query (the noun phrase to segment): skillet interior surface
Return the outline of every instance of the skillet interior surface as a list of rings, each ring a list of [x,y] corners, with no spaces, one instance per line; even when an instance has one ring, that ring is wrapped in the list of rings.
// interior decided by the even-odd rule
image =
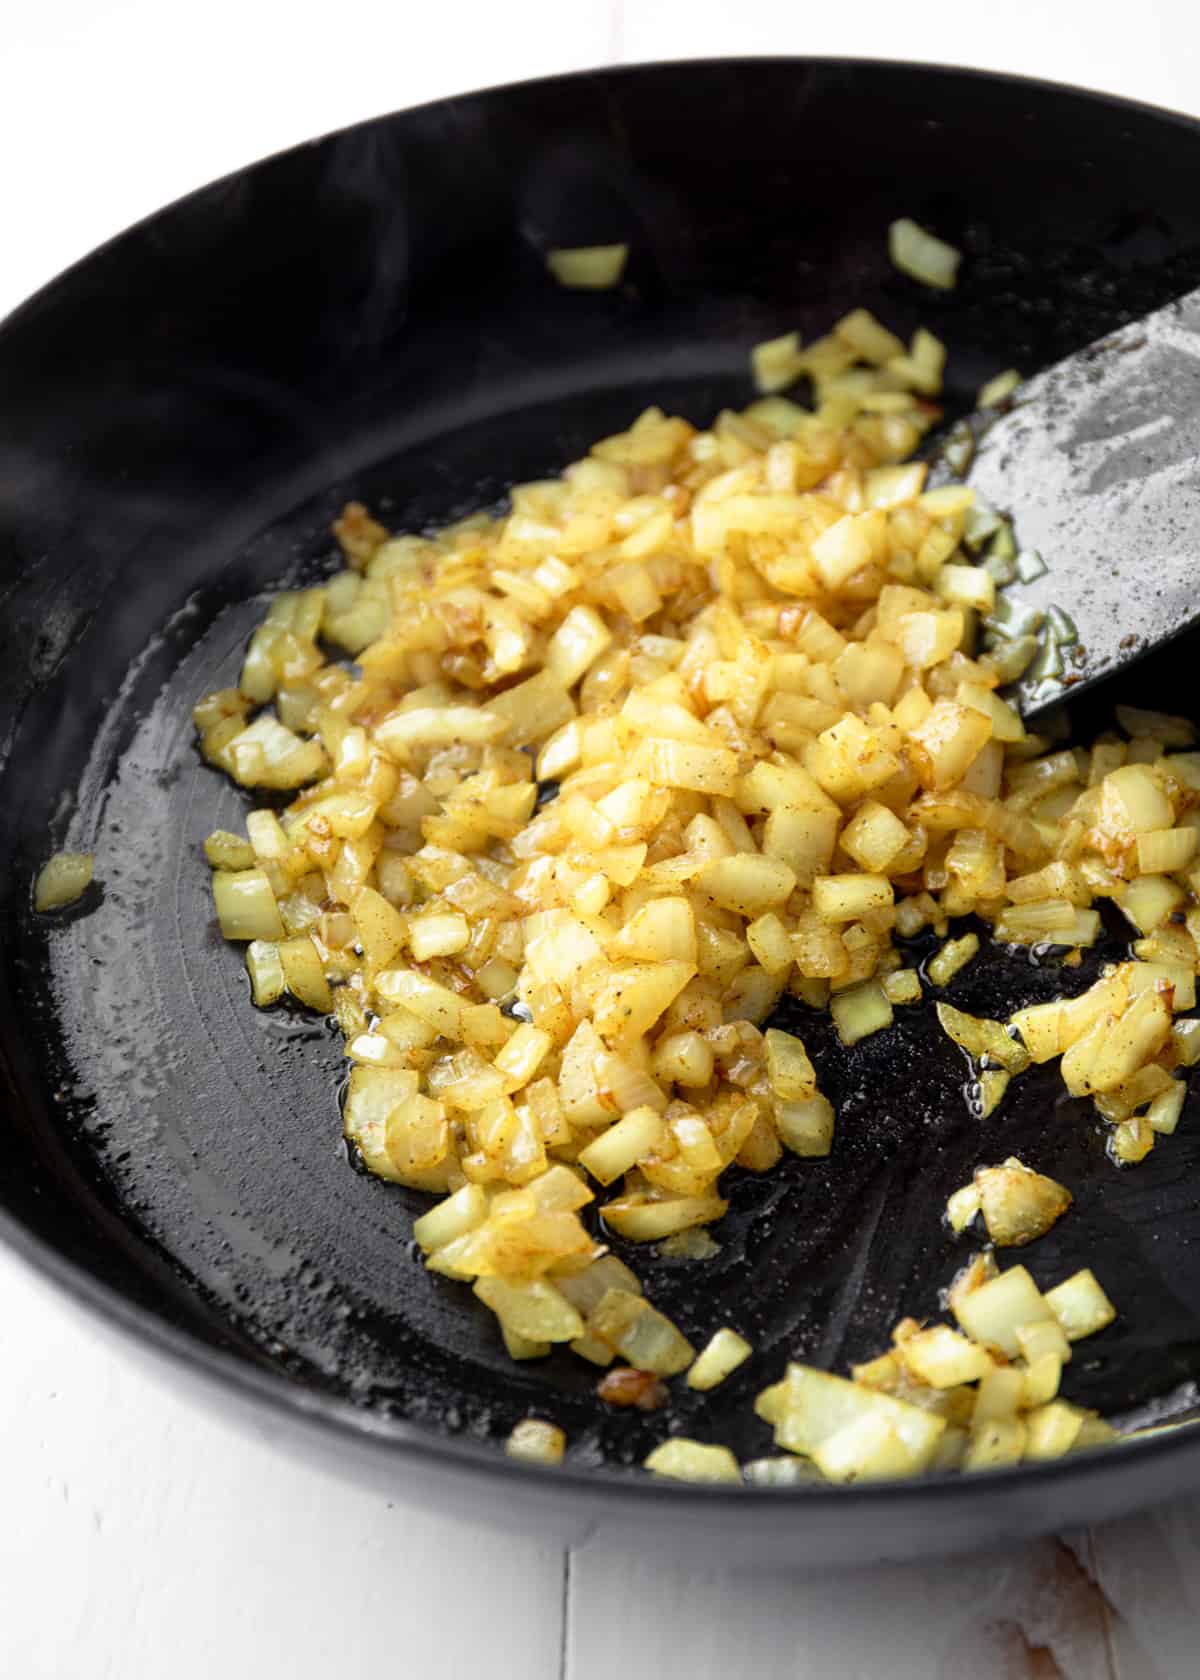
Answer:
[[[727,1441],[746,1456],[768,1449],[751,1398],[793,1356],[839,1366],[878,1349],[901,1314],[928,1315],[967,1251],[943,1226],[944,1197],[980,1163],[1013,1153],[1068,1183],[1077,1206],[1027,1257],[1043,1283],[1094,1264],[1123,1314],[1069,1369],[1072,1397],[1117,1412],[1186,1390],[1200,1363],[1200,1101],[1191,1096],[1179,1132],[1133,1172],[1113,1169],[1085,1106],[1066,1100],[1053,1073],[1029,1075],[987,1123],[970,1117],[960,1056],[921,1007],[850,1052],[796,1007],[840,1123],[832,1158],[734,1178],[720,1256],[698,1267],[637,1256],[652,1297],[697,1340],[729,1322],[755,1343],[756,1357],[710,1397],[684,1393],[657,1418],[599,1412],[592,1369],[566,1356],[515,1368],[468,1291],[424,1272],[411,1247],[411,1222],[427,1199],[354,1173],[339,1140],[339,1044],[317,1021],[250,1006],[241,956],[217,935],[199,843],[213,826],[235,827],[248,802],[197,759],[187,712],[198,694],[231,681],[271,586],[323,577],[336,565],[327,527],[345,498],[360,497],[396,529],[418,529],[501,499],[509,483],[551,473],[654,401],[699,422],[750,399],[749,346],[793,326],[813,336],[858,302],[904,333],[923,321],[950,344],[952,401],[965,407],[982,378],[1009,364],[1030,372],[1200,282],[1200,127],[1160,113],[1018,80],[884,64],[751,60],[597,73],[466,97],[362,125],[219,182],[126,234],[43,291],[0,331],[0,580],[3,589],[0,1029],[7,1159],[0,1199],[14,1221],[154,1317],[278,1380],[441,1435],[498,1438],[530,1410],[558,1419],[597,1486],[671,1430]],[[958,977],[949,1000],[985,1013],[1084,986],[1092,976],[995,957]],[[933,226],[967,252],[956,293],[924,292],[888,267],[884,230],[901,213]],[[564,292],[545,273],[545,248],[621,239],[632,245],[625,282],[606,295]],[[31,878],[49,850],[65,844],[96,850],[98,883],[76,910],[51,919],[30,914]],[[1195,646],[1180,643],[1129,677],[1129,693],[1186,711]]]

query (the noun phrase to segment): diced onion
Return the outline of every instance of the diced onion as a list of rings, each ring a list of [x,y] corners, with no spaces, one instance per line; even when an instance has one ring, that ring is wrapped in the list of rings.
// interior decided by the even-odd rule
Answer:
[[[653,1450],[644,1461],[645,1468],[656,1475],[693,1482],[741,1482],[741,1472],[736,1459],[728,1447],[707,1445],[681,1436],[672,1438]]]
[[[560,1343],[600,1369],[617,1362],[611,1393],[682,1374],[701,1391],[745,1359],[749,1344],[720,1329],[700,1355],[601,1239],[658,1244],[667,1258],[711,1257],[727,1170],[768,1173],[788,1150],[821,1182],[838,1123],[803,1038],[773,1024],[781,1001],[828,1013],[844,1047],[893,1027],[894,1011],[951,982],[981,950],[981,940],[1077,953],[1100,938],[1100,901],[1116,904],[1138,936],[1131,955],[1078,997],[1021,1009],[1008,1024],[938,1005],[942,1027],[970,1058],[969,1109],[986,1118],[1030,1064],[1059,1058],[1067,1092],[1091,1098],[1115,1162],[1132,1166],[1182,1123],[1183,1069],[1200,1058],[1200,1034],[1174,1016],[1193,1006],[1200,959],[1199,761],[1190,724],[1164,713],[1122,708],[1121,733],[1075,747],[1055,725],[1034,736],[997,690],[1024,670],[1046,674],[1079,639],[1067,612],[1019,607],[1002,587],[1042,566],[963,482],[930,487],[917,451],[942,387],[946,346],[922,328],[906,342],[867,310],[853,309],[805,347],[789,332],[751,353],[761,399],[703,430],[653,407],[553,478],[514,486],[504,512],[475,514],[434,535],[391,534],[356,502],[334,524],[346,568],[315,588],[281,592],[248,646],[238,688],[206,695],[193,711],[204,757],[243,786],[289,793],[287,810],[262,797],[240,836],[217,830],[204,844],[221,932],[243,943],[255,1003],[294,999],[337,1022],[351,1067],[343,1123],[356,1155],[377,1176],[439,1198],[414,1228],[428,1268],[475,1290],[512,1359],[539,1360]],[[1112,1307],[1078,1277],[1043,1296],[1028,1272],[978,1261],[948,1293],[959,1327],[906,1324],[859,1382],[793,1367],[766,1403],[782,1449],[833,1481],[994,1464],[1076,1449],[1099,1431],[1056,1409],[1066,1336],[1098,1328]],[[995,1244],[1031,1242],[1067,1209],[1067,1189],[1015,1160],[984,1168],[950,1200],[956,1228],[981,1215]],[[953,285],[960,253],[904,220],[889,233],[896,264],[929,285]],[[617,285],[628,253],[624,245],[551,252],[550,269],[564,286]],[[675,1438],[651,1467],[707,1465],[737,1475],[725,1451]],[[931,932],[940,946],[919,971],[900,943]],[[808,408],[778,394],[802,372]],[[1004,374],[979,395],[1002,402],[1016,375]]]
[[[94,855],[89,853],[58,852],[54,854],[42,868],[36,880],[34,897],[35,909],[40,912],[61,908],[77,901],[92,883],[94,872]]]
[[[954,288],[962,253],[906,217],[893,222],[889,229],[889,255],[894,266],[924,284],[938,289],[947,290]]]
[[[216,871],[213,876],[213,894],[222,933],[229,940],[276,942],[284,939],[285,931],[269,878],[260,867],[241,871]]]
[[[1068,1209],[1072,1200],[1071,1195],[1061,1184],[1027,1167],[1017,1159],[1011,1158],[999,1166],[981,1168],[975,1172],[974,1187],[989,1237],[998,1246],[1018,1246],[1034,1240],[1045,1233]]]
[[[874,979],[851,989],[839,993],[831,1000],[830,1009],[842,1044],[849,1046],[870,1035],[891,1025],[893,1018],[892,1005],[882,984]]]
[[[1046,1294],[1045,1301],[1071,1342],[1095,1333],[1112,1322],[1116,1315],[1114,1308],[1090,1269],[1082,1269]]]
[[[717,1386],[751,1356],[753,1350],[748,1342],[731,1329],[723,1328],[715,1333],[688,1372],[686,1381],[689,1387],[699,1390],[708,1390]]]
[[[997,406],[1006,401],[1021,383],[1021,376],[1016,369],[1008,369],[990,378],[979,390],[976,399],[976,406],[981,409]]]
[[[266,1007],[278,1001],[284,996],[287,986],[278,945],[266,940],[253,940],[247,945],[246,962],[251,984],[253,1000],[257,1007]]]
[[[927,965],[926,972],[931,982],[939,987],[948,985],[955,975],[978,954],[979,946],[978,936],[970,933],[958,939],[947,941]]]
[[[619,283],[628,258],[629,248],[626,243],[553,249],[547,252],[546,261],[548,269],[559,284],[567,288],[598,290],[610,289]]]
[[[801,352],[799,334],[792,332],[754,347],[751,358],[756,389],[764,394],[782,391],[794,383],[804,370],[804,360]]]
[[[565,1434],[559,1427],[539,1419],[529,1418],[521,1421],[514,1428],[508,1438],[505,1450],[509,1456],[528,1462],[550,1465],[561,1464],[565,1450]]]
[[[215,830],[205,839],[204,847],[207,860],[214,869],[241,870],[253,867],[256,861],[254,849],[249,840],[224,830]]]

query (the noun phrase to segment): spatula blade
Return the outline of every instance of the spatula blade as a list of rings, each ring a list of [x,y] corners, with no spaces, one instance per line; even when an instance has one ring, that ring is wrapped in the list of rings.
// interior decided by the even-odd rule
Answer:
[[[1011,410],[983,430],[967,480],[988,503],[1012,516],[1018,547],[1039,552],[1049,569],[1032,582],[1011,584],[1002,592],[1014,605],[1064,609],[1077,630],[1077,640],[1060,648],[1061,675],[1040,680],[1030,672],[1009,693],[1027,719],[1110,675],[1200,619],[1200,293],[1196,291],[1040,373],[1017,391]]]

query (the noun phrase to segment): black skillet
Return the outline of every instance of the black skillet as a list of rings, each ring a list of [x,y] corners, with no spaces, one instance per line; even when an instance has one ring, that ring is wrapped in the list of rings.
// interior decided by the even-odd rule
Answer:
[[[976,1164],[1014,1152],[1070,1183],[1077,1207],[1027,1258],[1043,1283],[1092,1263],[1122,1310],[1117,1326],[1082,1349],[1068,1375],[1074,1397],[1119,1413],[1169,1395],[1179,1408],[1200,1365],[1200,1103],[1139,1169],[1116,1171],[1086,1111],[1031,1075],[987,1124],[970,1117],[958,1054],[917,1009],[849,1055],[804,1019],[841,1118],[833,1157],[734,1180],[719,1258],[693,1266],[642,1259],[651,1294],[697,1338],[728,1322],[751,1337],[757,1356],[712,1397],[683,1396],[656,1418],[605,1411],[592,1396],[593,1371],[568,1357],[514,1369],[468,1292],[424,1272],[409,1244],[420,1197],[354,1173],[338,1137],[338,1044],[309,1018],[251,1009],[240,957],[216,935],[198,843],[212,826],[236,826],[241,799],[196,759],[187,717],[193,697],[232,678],[267,588],[331,568],[330,515],[353,494],[405,529],[496,501],[511,481],[550,473],[653,401],[700,421],[749,398],[748,348],[782,329],[816,334],[853,302],[872,307],[900,332],[924,322],[951,344],[953,399],[965,408],[981,378],[1013,363],[1028,373],[1200,282],[1200,124],[1143,107],[1025,80],[884,63],[762,60],[612,70],[491,91],[380,119],[253,167],[181,201],[94,254],[28,303],[0,331],[0,722],[1,1054],[5,1085],[1,1231],[11,1246],[175,1377],[246,1416],[261,1432],[403,1496],[578,1542],[589,1536],[750,1563],[829,1565],[932,1553],[1097,1518],[1200,1484],[1200,1431],[1039,1469],[840,1492],[711,1491],[653,1482],[630,1469],[669,1428],[764,1452],[751,1398],[793,1355],[837,1366],[878,1349],[899,1314],[928,1314],[965,1253],[941,1222],[943,1198]],[[903,213],[966,250],[957,292],[924,292],[887,266],[884,229]],[[30,878],[48,851],[65,843],[97,850],[99,884],[77,910],[50,921],[30,914]],[[951,990],[962,1006],[999,1009],[1088,979],[1024,962],[977,964]],[[545,248],[616,240],[633,248],[624,284],[610,295],[565,292],[546,275]],[[548,1473],[507,1462],[496,1443],[527,1412],[559,1419],[573,1442],[565,1468]],[[1178,644],[1125,679],[1125,692],[1186,709],[1196,644]]]

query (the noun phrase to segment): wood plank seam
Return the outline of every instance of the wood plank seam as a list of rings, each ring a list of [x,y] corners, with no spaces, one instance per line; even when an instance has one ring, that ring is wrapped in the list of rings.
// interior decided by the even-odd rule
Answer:
[[[560,1620],[560,1655],[559,1680],[569,1680],[570,1648],[572,1554],[570,1548],[564,1548],[563,1554]]]

